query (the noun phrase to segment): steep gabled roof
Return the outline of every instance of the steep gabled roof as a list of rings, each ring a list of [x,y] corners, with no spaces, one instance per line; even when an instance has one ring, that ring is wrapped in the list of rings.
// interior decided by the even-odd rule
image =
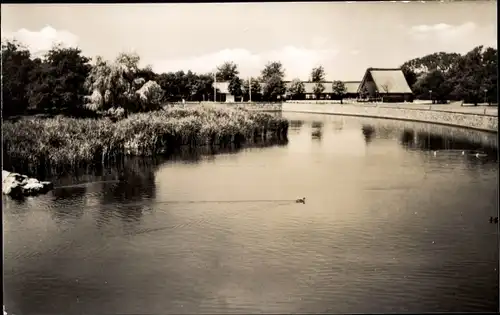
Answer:
[[[359,86],[361,83],[361,81],[344,81],[344,84],[346,87],[347,92],[346,93],[352,94],[356,94],[358,90]]]
[[[377,91],[380,93],[412,93],[412,91],[408,84],[404,75],[400,68],[368,68],[363,78],[363,83],[367,79],[370,74],[376,86]],[[360,84],[358,90],[361,88],[362,84]]]
[[[304,93],[307,94],[314,94],[314,87],[316,84],[315,82],[307,81],[300,81],[303,83],[305,91]],[[321,83],[324,87],[324,91],[321,93],[332,93],[332,82],[330,81],[321,82]],[[287,90],[291,87],[291,81],[286,81],[285,83]]]
[[[356,94],[361,81],[343,81],[346,87],[347,91],[347,93]],[[310,81],[301,81],[304,85],[306,95],[307,94],[313,94],[315,83]],[[324,93],[333,93],[332,84],[333,86],[333,81],[324,81],[326,82],[321,82],[325,88],[323,92]],[[287,89],[291,86],[291,81],[285,81],[285,82]]]
[[[304,82],[305,93],[308,94],[314,94],[314,88],[316,84],[315,82]],[[332,83],[334,82],[325,81],[320,83],[324,86],[324,89],[322,93],[333,93],[332,88]]]

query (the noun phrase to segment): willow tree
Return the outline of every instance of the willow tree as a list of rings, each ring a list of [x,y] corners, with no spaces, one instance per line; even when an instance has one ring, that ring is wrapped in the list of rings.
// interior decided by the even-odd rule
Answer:
[[[155,81],[147,81],[141,77],[137,77],[139,58],[136,54],[127,54],[121,53],[114,62],[105,61],[101,57],[97,57],[94,65],[87,78],[85,86],[91,95],[87,97],[87,107],[93,110],[98,110],[105,111],[111,108],[116,108],[120,107],[129,111],[137,111],[157,108],[163,95],[163,91]]]
[[[89,74],[85,83],[85,88],[92,94],[87,99],[89,102],[85,105],[89,108],[96,111],[99,110],[107,110],[112,107],[123,107],[125,95],[129,89],[128,82],[124,77],[124,68],[116,63],[112,63],[101,58],[102,57],[97,57],[92,69]]]

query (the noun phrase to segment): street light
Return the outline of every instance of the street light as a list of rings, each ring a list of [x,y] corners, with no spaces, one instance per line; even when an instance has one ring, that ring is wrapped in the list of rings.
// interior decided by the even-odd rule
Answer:
[[[484,99],[484,103],[487,104],[487,91],[489,90],[485,89],[484,90],[484,94],[485,92]]]
[[[430,100],[432,104],[432,90],[429,90]]]

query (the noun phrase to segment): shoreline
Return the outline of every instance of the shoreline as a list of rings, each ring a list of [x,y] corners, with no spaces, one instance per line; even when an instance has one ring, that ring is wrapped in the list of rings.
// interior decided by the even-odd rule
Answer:
[[[452,111],[452,109],[442,110],[418,108],[407,108],[411,105],[404,105],[408,107],[382,106],[373,105],[369,106],[356,104],[334,104],[294,103],[282,103],[282,112],[289,112],[315,114],[338,115],[345,116],[375,118],[428,123],[469,129],[494,133],[498,133],[498,116]]]
[[[400,137],[403,130],[410,130],[413,134],[417,134],[421,133],[441,136],[447,138],[452,138],[485,146],[494,148],[498,148],[498,143],[497,134],[491,132],[474,130],[474,129],[438,124],[431,124],[423,122],[400,120],[394,120],[359,116],[325,115],[314,113],[309,114],[294,112],[286,112],[282,115],[291,121],[304,119],[305,123],[311,124],[317,122],[328,124],[337,123],[340,121],[349,123],[350,120],[354,120],[362,125],[372,126],[376,129],[383,129],[387,133],[392,134],[391,136],[395,138]]]
[[[107,118],[93,119],[82,119],[65,117],[22,119],[15,122],[6,122],[2,125],[4,150],[3,152],[4,164],[16,165],[25,172],[42,166],[64,172],[63,168],[103,164],[121,159],[125,156],[151,156],[164,155],[184,146],[195,148],[203,145],[214,146],[226,146],[237,144],[249,143],[276,138],[280,140],[287,140],[288,122],[278,116],[256,111],[246,111],[228,108],[213,108],[205,106],[195,108],[173,108],[167,111],[158,111],[146,113],[137,113],[115,122]]]
[[[242,108],[248,111],[256,111],[274,113],[296,113],[313,114],[334,115],[350,117],[359,117],[394,120],[425,123],[461,128],[492,133],[498,133],[498,107],[459,107],[449,104],[436,104],[432,105],[428,104],[408,103],[344,103],[320,102],[291,101],[283,103],[206,103],[212,106],[222,108],[226,107],[233,108]],[[194,104],[186,104],[185,107],[194,107]]]

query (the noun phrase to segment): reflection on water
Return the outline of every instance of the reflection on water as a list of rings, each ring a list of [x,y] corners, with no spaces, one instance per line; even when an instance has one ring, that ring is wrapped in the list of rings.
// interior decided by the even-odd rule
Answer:
[[[5,302],[8,312],[16,314],[47,313],[67,314],[80,313],[312,313],[470,311],[494,311],[498,309],[498,260],[497,225],[489,223],[489,216],[497,216],[498,171],[496,135],[448,127],[406,122],[320,115],[286,114],[290,121],[289,142],[258,144],[252,147],[190,150],[185,148],[165,160],[127,159],[120,165],[53,178],[56,189],[44,196],[18,201],[3,198],[4,224],[4,264]],[[307,197],[307,204],[296,204],[294,198]],[[485,156],[474,156],[474,152],[484,152]]]
[[[375,129],[374,127],[370,125],[364,124],[362,127],[362,132],[364,136],[366,144],[369,144],[372,140],[375,134]]]
[[[313,139],[316,139],[321,140],[322,136],[323,122],[313,121],[312,126],[312,131],[311,135]]]

